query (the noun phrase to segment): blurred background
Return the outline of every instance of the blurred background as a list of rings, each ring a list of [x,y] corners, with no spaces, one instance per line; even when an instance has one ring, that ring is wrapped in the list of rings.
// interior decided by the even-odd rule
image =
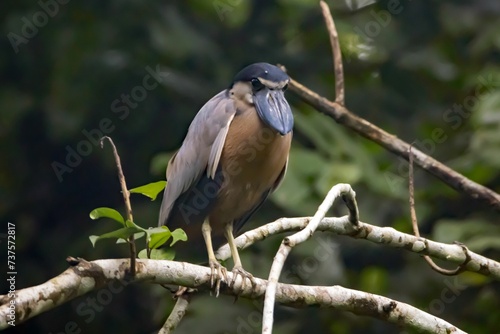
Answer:
[[[248,64],[260,61],[284,64],[292,77],[326,97],[334,98],[334,79],[329,39],[317,0],[276,1],[251,0],[117,1],[1,1],[0,94],[0,207],[2,252],[6,252],[7,222],[16,224],[17,289],[39,284],[65,271],[67,255],[91,259],[127,257],[128,247],[103,240],[93,248],[87,236],[106,232],[116,227],[112,222],[90,220],[88,212],[97,207],[110,206],[124,213],[115,164],[109,147],[99,148],[95,139],[105,133],[116,142],[129,188],[164,179],[165,166],[170,154],[180,146],[192,118],[207,100],[230,84],[234,74]],[[329,2],[340,37],[346,81],[346,103],[350,110],[417,147],[477,182],[500,192],[500,3],[496,0],[462,1],[346,0]],[[411,233],[407,189],[408,163],[323,116],[288,92],[295,117],[294,141],[285,183],[245,227],[244,231],[282,217],[312,215],[331,186],[340,182],[350,183],[357,193],[362,221]],[[432,271],[416,254],[320,232],[313,239],[294,250],[286,264],[281,281],[315,285],[337,285],[384,295],[413,305],[442,318],[471,333],[500,333],[500,285],[482,276],[466,273],[457,278],[442,276]],[[160,328],[174,304],[169,293],[160,286],[137,284],[120,289],[97,291],[10,329],[8,333],[151,333]],[[496,260],[500,255],[500,229],[498,213],[453,190],[429,174],[416,169],[416,207],[423,235],[442,242],[462,241],[473,250]],[[202,295],[195,297],[177,333],[260,333],[262,302]],[[277,306],[275,333],[407,333],[411,332],[380,321],[329,309],[299,309]],[[242,252],[244,267],[258,277],[266,277],[282,236],[267,239]],[[131,198],[136,222],[144,227],[156,225],[160,202],[135,195]],[[330,215],[345,215],[344,207],[336,204]],[[1,293],[8,291],[2,278]]]

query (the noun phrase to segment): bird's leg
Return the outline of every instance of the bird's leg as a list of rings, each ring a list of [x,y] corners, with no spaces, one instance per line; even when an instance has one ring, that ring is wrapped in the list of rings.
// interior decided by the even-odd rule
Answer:
[[[215,256],[212,244],[211,233],[211,228],[208,218],[202,223],[202,233],[206,244],[208,255],[209,261],[209,265],[211,269],[211,274],[210,279],[211,287],[214,288],[214,277],[215,279],[215,288],[216,298],[219,294],[220,285],[221,281],[228,282],[227,276],[227,272],[226,268],[221,265],[217,260]]]
[[[250,280],[254,287],[254,279],[252,274],[243,269],[233,234],[233,225],[234,224],[230,223],[225,225],[225,235],[229,245],[234,262],[234,266],[232,270],[233,276],[230,286],[233,286],[236,280],[237,275],[240,275],[242,278],[242,288],[244,289],[246,285],[246,277]]]

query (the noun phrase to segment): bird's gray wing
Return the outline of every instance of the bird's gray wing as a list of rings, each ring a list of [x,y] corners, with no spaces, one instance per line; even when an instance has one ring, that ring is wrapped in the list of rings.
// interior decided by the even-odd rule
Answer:
[[[165,189],[159,216],[159,226],[166,224],[173,207],[177,199],[198,183],[204,172],[206,172],[209,179],[215,179],[217,169],[227,133],[232,120],[236,112],[233,100],[227,96],[227,91],[225,90],[216,95],[203,106],[193,120],[190,126],[187,134],[181,147],[170,160],[168,164],[166,175],[168,183]]]

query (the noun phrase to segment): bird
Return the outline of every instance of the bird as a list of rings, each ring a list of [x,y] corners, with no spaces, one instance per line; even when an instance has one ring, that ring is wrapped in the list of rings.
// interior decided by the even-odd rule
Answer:
[[[190,234],[200,230],[205,243],[210,270],[210,282],[218,297],[221,281],[231,286],[240,275],[244,285],[247,278],[253,283],[253,275],[243,269],[234,236],[280,184],[285,176],[293,132],[294,119],[291,108],[284,95],[290,80],[289,76],[277,66],[262,62],[248,65],[236,74],[230,86],[217,94],[207,102],[198,112],[190,125],[182,145],[169,160],[166,171],[167,185],[164,191],[159,217],[159,226],[165,225],[171,229],[179,227],[188,231],[188,244],[191,238]],[[229,245],[234,264],[232,282],[228,282],[226,269],[216,259],[213,244],[213,234],[220,235],[222,232]]]

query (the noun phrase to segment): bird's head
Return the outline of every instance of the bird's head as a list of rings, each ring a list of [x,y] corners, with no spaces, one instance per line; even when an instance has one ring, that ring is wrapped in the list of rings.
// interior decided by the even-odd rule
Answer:
[[[249,103],[254,104],[256,110],[261,120],[270,127],[282,135],[288,134],[293,129],[293,115],[290,107],[284,96],[284,92],[287,88],[290,77],[279,68],[273,65],[266,63],[256,63],[248,66],[241,70],[234,78],[232,85],[233,89],[239,89],[244,91],[245,98]]]

